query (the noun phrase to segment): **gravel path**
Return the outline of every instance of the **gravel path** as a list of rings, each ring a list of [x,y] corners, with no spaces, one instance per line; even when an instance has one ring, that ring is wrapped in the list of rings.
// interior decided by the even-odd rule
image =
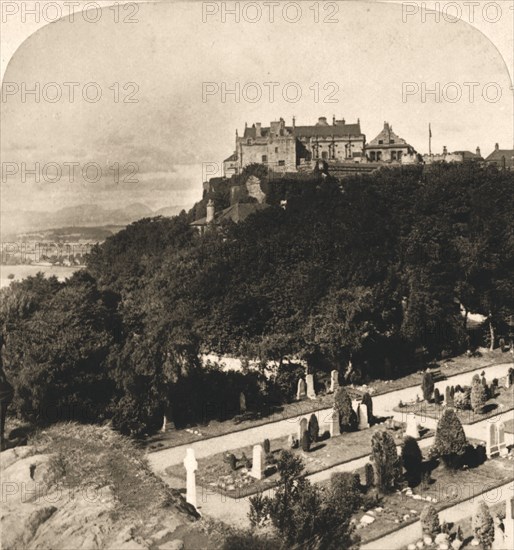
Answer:
[[[147,457],[151,466],[156,472],[160,473],[173,464],[181,465],[188,447],[194,448],[196,459],[262,442],[266,438],[273,439],[288,435],[297,431],[297,424],[306,415],[299,416],[233,433],[185,445],[154,452],[148,453]],[[394,415],[396,419],[401,419],[402,414],[392,411],[401,399],[405,402],[414,400],[421,391],[419,386],[414,386],[373,397],[373,406],[376,416],[389,416]],[[479,374],[485,370],[488,380],[505,376],[509,368],[514,366],[514,364],[500,364],[474,370],[450,377],[446,380],[438,381],[435,385],[444,396],[444,390],[447,385],[469,385],[474,374]],[[321,424],[325,422],[331,409],[327,408],[316,413]],[[435,428],[436,422],[427,418],[424,424],[428,427]]]

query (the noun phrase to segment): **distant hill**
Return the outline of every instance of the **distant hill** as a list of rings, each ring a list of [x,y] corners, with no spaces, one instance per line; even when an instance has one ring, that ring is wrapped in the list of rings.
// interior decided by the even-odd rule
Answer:
[[[133,222],[146,217],[161,216],[171,216],[177,214],[182,210],[184,206],[168,206],[154,211],[144,204],[140,203],[134,203],[118,209],[108,209],[96,204],[85,204],[62,208],[54,212],[34,211],[15,211],[3,213],[2,218],[2,227],[3,241],[9,235],[18,235],[24,232],[31,232],[59,228],[76,228],[114,226],[125,226]]]

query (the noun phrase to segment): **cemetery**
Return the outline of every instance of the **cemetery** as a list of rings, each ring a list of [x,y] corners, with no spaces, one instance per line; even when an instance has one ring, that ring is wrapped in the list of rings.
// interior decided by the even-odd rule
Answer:
[[[361,510],[354,516],[362,543],[368,542],[385,535],[420,519],[421,512],[429,504],[439,511],[504,484],[510,479],[514,479],[512,464],[504,460],[488,460],[478,468],[468,468],[456,471],[450,471],[441,464],[431,471],[429,477],[415,487],[404,487],[381,497],[378,505],[366,511]],[[371,523],[368,519],[362,520],[366,515],[375,518]],[[363,476],[362,469],[359,473]]]
[[[473,424],[494,416],[514,409],[514,386],[507,376],[498,380],[494,379],[488,382],[483,376],[479,381],[484,389],[481,397],[483,401],[478,407],[473,408],[472,396],[473,382],[470,378],[470,386],[446,386],[443,393],[436,389],[432,394],[429,401],[420,396],[418,400],[406,403],[400,402],[393,410],[405,414],[410,413],[439,420],[443,411],[447,406],[455,409],[462,424]]]

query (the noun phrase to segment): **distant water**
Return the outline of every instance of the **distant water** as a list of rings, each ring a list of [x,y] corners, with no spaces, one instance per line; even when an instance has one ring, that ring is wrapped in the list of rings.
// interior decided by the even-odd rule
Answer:
[[[81,268],[80,266],[74,266],[70,267],[66,266],[48,266],[26,265],[0,265],[0,289],[7,286],[14,281],[19,281],[29,276],[34,276],[39,272],[43,272],[46,277],[49,277],[55,274],[59,281],[63,281]],[[14,275],[14,278],[9,278],[10,274]]]

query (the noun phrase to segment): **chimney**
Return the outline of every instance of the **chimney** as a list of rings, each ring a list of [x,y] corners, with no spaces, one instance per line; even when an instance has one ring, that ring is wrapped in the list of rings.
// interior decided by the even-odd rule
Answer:
[[[345,118],[342,119],[342,124],[345,125]]]
[[[480,157],[481,155],[480,147],[478,146],[477,145],[476,151],[476,155]]]
[[[212,199],[209,199],[206,210],[207,210],[206,217],[206,223],[210,223],[214,220],[215,208],[214,203]]]
[[[293,116],[292,119],[292,127],[295,128],[295,116]]]
[[[332,123],[335,127],[336,123],[336,119],[335,115],[333,115],[332,122]]]
[[[261,123],[259,122],[255,124],[256,132],[256,137],[261,137]]]
[[[443,155],[447,155],[448,154],[447,150],[447,146],[443,146]]]
[[[498,151],[499,149],[499,145],[497,142],[495,145],[495,151]]]

